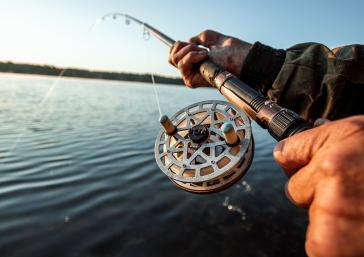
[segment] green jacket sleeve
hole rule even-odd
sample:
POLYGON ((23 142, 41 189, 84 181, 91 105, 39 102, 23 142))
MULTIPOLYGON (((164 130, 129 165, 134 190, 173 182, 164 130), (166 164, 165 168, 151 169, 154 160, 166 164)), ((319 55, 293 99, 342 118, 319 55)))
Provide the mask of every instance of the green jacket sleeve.
POLYGON ((358 114, 364 114, 364 45, 352 45, 336 48, 331 50, 327 47, 318 43, 306 43, 296 45, 286 50, 278 50, 257 42, 253 46, 244 63, 241 73, 241 79, 254 87, 270 99, 275 101, 282 106, 293 110, 310 122, 320 117, 327 118, 332 120, 358 114))

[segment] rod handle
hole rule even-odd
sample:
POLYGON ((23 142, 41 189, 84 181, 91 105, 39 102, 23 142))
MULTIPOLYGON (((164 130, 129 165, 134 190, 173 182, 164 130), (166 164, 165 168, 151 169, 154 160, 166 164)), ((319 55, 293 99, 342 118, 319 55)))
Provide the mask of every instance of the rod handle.
POLYGON ((262 127, 268 129, 269 133, 278 141, 303 131, 312 128, 309 124, 296 113, 280 106, 276 103, 266 98, 260 93, 232 74, 223 70, 208 59, 200 64, 199 70, 201 75, 207 82, 220 91, 228 101, 234 104, 243 110, 262 127))

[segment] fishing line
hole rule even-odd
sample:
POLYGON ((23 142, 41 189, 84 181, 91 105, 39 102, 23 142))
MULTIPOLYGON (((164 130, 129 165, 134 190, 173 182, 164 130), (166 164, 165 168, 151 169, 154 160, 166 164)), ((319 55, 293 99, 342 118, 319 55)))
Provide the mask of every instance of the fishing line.
POLYGON ((62 76, 63 78, 63 76, 67 69, 63 69, 56 78, 49 89, 47 91, 43 98, 40 102, 38 107, 40 107, 46 102, 49 97, 53 92, 55 88, 58 84, 59 81, 62 76))
MULTIPOLYGON (((128 25, 130 24, 130 20, 136 21, 142 25, 143 29, 143 37, 146 41, 150 39, 150 34, 144 25, 144 24, 132 17, 119 13, 115 13, 111 14, 108 14, 102 17, 97 19, 92 25, 89 30, 92 30, 96 26, 102 21, 110 15, 114 20, 118 18, 118 16, 123 16, 125 19, 125 24, 128 25)), ((57 86, 60 79, 63 76, 67 69, 62 69, 51 85, 48 89, 45 94, 41 99, 36 107, 38 111, 49 98, 57 86)), ((30 122, 29 126, 25 126, 18 135, 9 150, 4 153, 9 156, 17 147, 26 133, 26 131, 32 122, 30 122)), ((151 73, 151 77, 153 85, 154 95, 160 116, 162 116, 162 113, 159 99, 155 81, 154 75, 155 74, 151 73)), ((31 117, 31 121, 39 114, 36 111, 31 117)), ((40 122, 41 122, 49 116, 43 116, 40 122)), ((3 163, 6 158, 5 158, 0 162, 3 163)))
MULTIPOLYGON (((162 113, 159 97, 155 80, 154 73, 152 70, 150 74, 151 76, 152 84, 153 86, 154 96, 159 113, 159 117, 163 116, 162 115, 162 113)), ((144 28, 143 35, 144 40, 149 40, 150 38, 150 36, 149 32, 144 28), (149 36, 149 37, 146 37, 146 32, 149 36)), ((150 64, 150 58, 149 51, 147 51, 147 62, 149 67, 153 67, 150 64)))
POLYGON ((162 116, 162 113, 160 103, 158 94, 157 89, 155 83, 155 81, 153 73, 151 73, 152 80, 153 84, 154 93, 158 109, 160 117, 162 116))
MULTIPOLYGON (((110 17, 114 20, 116 20, 120 17, 125 19, 125 25, 130 25, 131 21, 131 20, 141 25, 142 27, 143 34, 142 35, 143 39, 147 41, 151 38, 151 35, 148 29, 144 23, 126 14, 120 13, 110 13, 98 18, 90 28, 90 30, 91 30, 101 22, 110 17)), ((153 71, 150 73, 153 86, 154 96, 160 117, 162 116, 162 112, 159 98, 154 75, 153 71)), ((149 52, 148 50, 147 59, 148 64, 150 64, 150 61, 149 52)), ((151 67, 151 65, 148 66, 151 67)))
MULTIPOLYGON (((54 90, 57 86, 60 79, 63 76, 67 69, 62 69, 61 71, 55 79, 44 95, 38 103, 36 107, 36 110, 31 117, 28 126, 27 125, 23 127, 23 128, 14 141, 14 142, 7 152, 4 153, 9 156, 16 149, 18 145, 26 134, 26 130, 32 125, 34 119, 39 113, 37 112, 44 104, 49 98, 52 94, 54 90)), ((41 122, 46 118, 49 116, 43 116, 40 120, 39 122, 41 122)), ((4 155, 4 159, 0 162, 3 164, 6 159, 4 155)))
MULTIPOLYGON (((156 85, 154 76, 154 72, 152 70, 151 75, 152 83, 153 85, 154 95, 159 113, 159 117, 162 117, 162 112, 160 104, 160 102, 158 94, 156 85)), ((148 40, 150 39, 150 33, 143 24, 143 39, 147 41, 148 40)), ((150 62, 149 50, 147 53, 147 60, 149 65, 147 66, 151 67, 150 62)), ((126 18, 125 23, 127 25, 131 24, 130 23, 130 20, 126 18)))

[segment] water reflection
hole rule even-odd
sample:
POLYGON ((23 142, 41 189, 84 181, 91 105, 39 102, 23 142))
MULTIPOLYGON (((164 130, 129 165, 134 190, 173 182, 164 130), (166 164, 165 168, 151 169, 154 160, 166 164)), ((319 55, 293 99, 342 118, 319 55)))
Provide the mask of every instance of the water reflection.
MULTIPOLYGON (((278 166, 274 163, 271 152, 275 142, 253 123, 253 131, 256 145, 255 156, 252 166, 243 180, 223 192, 204 196, 187 193, 175 188, 155 163, 153 149, 155 137, 160 128, 158 122, 159 114, 154 98, 153 86, 127 82, 107 82, 94 80, 62 79, 39 111, 39 117, 31 118, 39 102, 53 82, 53 78, 30 76, 15 76, 1 75, 0 80, 0 160, 0 234, 0 256, 163 256, 218 256, 305 256, 303 246, 307 212, 296 208, 286 200, 283 189, 286 179, 278 166), (26 131, 15 149, 8 155, 8 151, 25 126, 26 131)), ((215 91, 205 89, 189 90, 181 87, 167 86, 158 86, 158 93, 164 113, 170 116, 187 105, 198 101, 223 98, 215 91)))
POLYGON ((241 220, 244 221, 246 220, 246 214, 238 205, 234 205, 229 203, 229 196, 226 196, 222 205, 228 209, 226 210, 228 210, 232 212, 236 212, 240 214, 241 216, 241 220))

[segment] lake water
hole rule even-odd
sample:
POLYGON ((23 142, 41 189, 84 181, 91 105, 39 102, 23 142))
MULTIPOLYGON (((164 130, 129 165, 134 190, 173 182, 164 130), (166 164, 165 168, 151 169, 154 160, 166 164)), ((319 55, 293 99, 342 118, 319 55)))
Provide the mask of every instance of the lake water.
MULTIPOLYGON (((1 74, 0 81, 0 257, 21 256, 110 256, 137 257, 142 256, 157 257, 184 256, 188 257, 241 256, 305 256, 304 249, 305 228, 307 224, 307 211, 294 207, 284 196, 284 185, 287 179, 271 157, 275 142, 266 132, 253 123, 253 132, 255 139, 255 158, 246 176, 227 190, 212 195, 197 195, 178 190, 158 168, 155 162, 153 148, 156 135, 160 129, 158 121, 159 115, 151 84, 62 78, 55 84, 54 77, 24 76, 1 74)), ((193 90, 182 87, 164 85, 157 87, 163 113, 170 116, 183 107, 198 101, 216 99, 223 99, 216 90, 206 89, 193 90)))

